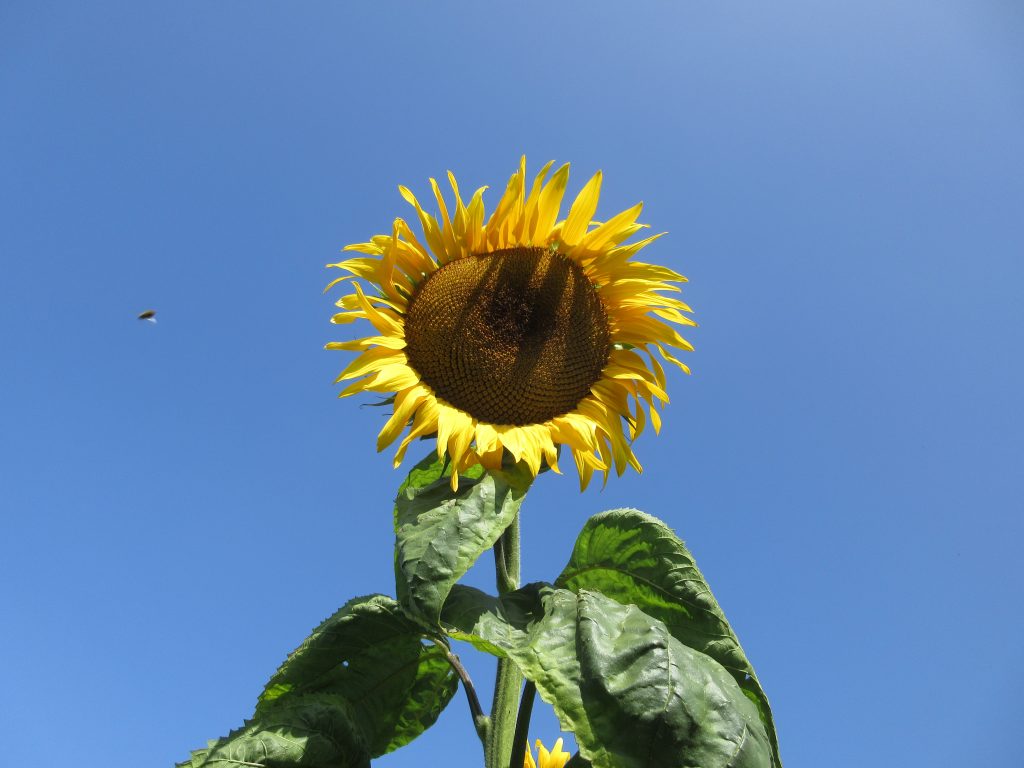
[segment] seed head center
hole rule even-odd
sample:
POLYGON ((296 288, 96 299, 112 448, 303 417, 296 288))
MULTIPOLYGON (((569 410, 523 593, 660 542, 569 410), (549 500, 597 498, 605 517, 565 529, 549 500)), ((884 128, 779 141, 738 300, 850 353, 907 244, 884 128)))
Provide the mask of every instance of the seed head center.
POLYGON ((411 301, 405 319, 406 352, 411 365, 438 396, 482 422, 517 425, 540 423, 573 410, 600 378, 609 356, 610 330, 606 312, 598 294, 578 263, 544 248, 520 247, 459 259, 440 268, 419 286, 411 301))

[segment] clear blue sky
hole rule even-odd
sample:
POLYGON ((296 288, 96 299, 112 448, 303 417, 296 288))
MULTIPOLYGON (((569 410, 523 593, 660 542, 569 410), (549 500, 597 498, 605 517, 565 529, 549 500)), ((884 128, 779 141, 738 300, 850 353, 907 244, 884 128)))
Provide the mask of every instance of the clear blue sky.
MULTIPOLYGON (((691 277, 685 295, 698 313, 692 377, 672 377, 664 433, 636 444, 646 471, 578 495, 574 478, 542 477, 524 508, 525 578, 550 580, 560 569, 586 515, 631 505, 662 517, 687 540, 741 638, 774 704, 786 767, 1019 765, 1024 586, 1021 566, 1024 361, 1024 10, 1013 0, 415 3, 4 0, 0 7, 0 510, 0 640, 6 691, 0 702, 0 763, 12 766, 167 766, 248 716, 265 679, 313 626, 353 595, 393 591, 391 500, 401 476, 372 448, 382 413, 333 396, 343 356, 321 348, 344 334, 327 323, 333 303, 320 292, 341 246, 387 230, 393 216, 409 213, 395 186, 427 191, 426 178, 454 170, 465 188, 503 184, 519 159, 572 161, 575 190, 599 167, 606 173, 601 216, 645 200, 644 221, 669 233, 648 254, 691 277), (155 327, 134 318, 149 306, 160 311, 155 327)), ((380 766, 479 766, 480 756, 460 693, 436 728, 380 766)), ((554 739, 554 720, 538 715, 533 735, 554 739)), ((470 663, 485 690, 489 659, 470 663)))

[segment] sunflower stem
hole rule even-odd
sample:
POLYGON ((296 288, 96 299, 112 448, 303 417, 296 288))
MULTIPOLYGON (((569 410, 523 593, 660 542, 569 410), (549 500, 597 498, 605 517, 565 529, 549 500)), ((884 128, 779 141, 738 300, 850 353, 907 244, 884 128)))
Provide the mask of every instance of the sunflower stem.
POLYGON ((524 764, 528 738, 528 732, 536 690, 535 684, 531 681, 527 680, 523 690, 518 712, 511 756, 508 768, 518 768, 524 764))
MULTIPOLYGON (((520 689, 523 683, 523 676, 515 665, 506 657, 498 660, 491 714, 491 720, 485 745, 485 768, 508 768, 514 743, 520 689)), ((520 574, 520 523, 518 512, 508 527, 499 538, 494 547, 497 589, 501 595, 518 589, 520 574)))

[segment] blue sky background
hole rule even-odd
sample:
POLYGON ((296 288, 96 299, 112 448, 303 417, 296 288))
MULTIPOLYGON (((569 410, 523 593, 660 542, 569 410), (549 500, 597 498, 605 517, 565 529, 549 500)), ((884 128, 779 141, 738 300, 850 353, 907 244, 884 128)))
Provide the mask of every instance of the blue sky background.
MULTIPOLYGON (((573 191, 599 167, 606 173, 600 216, 645 200, 644 222, 671 233, 646 252, 690 277, 685 295, 697 312, 693 377, 673 376, 664 432, 636 444, 645 471, 578 495, 575 478, 542 477, 524 507, 525 579, 551 579, 561 568, 583 519, 599 510, 632 505, 662 517, 686 539, 755 664, 775 708, 786 767, 1018 765, 1024 635, 1022 541, 1024 198, 1024 9, 1012 0, 899 0, 609 3, 73 2, 6 0, 0 6, 0 390, 0 642, 6 690, 0 701, 2 765, 168 766, 247 717, 265 680, 314 625, 353 595, 393 591, 391 501, 401 475, 372 450, 381 411, 336 399, 332 380, 346 358, 321 347, 347 333, 328 324, 333 300, 320 294, 341 246, 389 229, 391 218, 409 213, 395 186, 427 192, 427 178, 453 169, 465 189, 491 184, 490 204, 525 152, 533 169, 550 158, 574 163, 573 191), (156 327, 134 318, 149 306, 160 311, 156 327)), ((461 693, 433 730, 380 766, 479 766, 480 756, 461 693)), ((492 661, 467 650, 471 672, 486 693, 492 661)), ((556 721, 540 711, 532 735, 553 740, 556 721)))

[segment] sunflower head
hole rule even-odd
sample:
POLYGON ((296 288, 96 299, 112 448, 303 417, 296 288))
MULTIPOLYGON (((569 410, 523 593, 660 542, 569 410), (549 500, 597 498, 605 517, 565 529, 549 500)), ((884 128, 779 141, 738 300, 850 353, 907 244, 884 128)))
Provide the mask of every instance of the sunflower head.
POLYGON ((336 381, 351 381, 339 396, 371 391, 392 396, 393 412, 378 437, 378 451, 391 444, 407 429, 394 460, 398 467, 412 439, 436 435, 437 455, 451 459, 453 488, 460 473, 475 465, 498 470, 506 451, 535 476, 545 464, 557 472, 560 445, 571 451, 584 489, 595 471, 622 474, 627 465, 641 471, 631 445, 649 420, 657 433, 661 426, 657 407, 668 402, 662 358, 689 372, 673 351, 693 349, 672 325, 694 325, 687 305, 671 295, 686 278, 669 269, 632 260, 636 253, 661 235, 626 243, 645 226, 637 223, 641 203, 602 222, 594 221, 602 179, 600 171, 584 186, 563 220, 558 217, 568 178, 568 164, 549 176, 551 162, 528 185, 524 157, 492 215, 486 218, 481 187, 465 205, 454 176, 448 174, 455 201, 450 210, 434 178, 430 180, 440 216, 428 214, 407 187, 398 188, 416 212, 423 236, 417 236, 403 218, 395 218, 391 232, 345 248, 365 255, 328 265, 346 272, 327 287, 352 279, 352 292, 341 297, 333 322, 341 324, 368 319, 376 334, 350 341, 329 343, 326 348, 359 352, 336 381))

